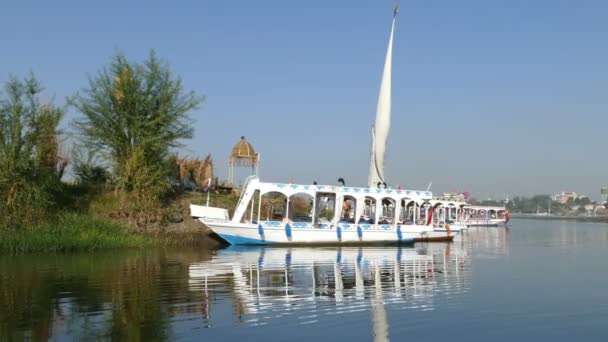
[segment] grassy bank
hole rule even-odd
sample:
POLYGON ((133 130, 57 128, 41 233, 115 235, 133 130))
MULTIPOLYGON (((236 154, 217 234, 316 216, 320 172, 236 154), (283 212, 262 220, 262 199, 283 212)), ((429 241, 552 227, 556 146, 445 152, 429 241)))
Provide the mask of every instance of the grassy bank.
POLYGON ((104 249, 146 247, 164 243, 165 239, 157 239, 150 235, 132 232, 120 225, 106 221, 91 215, 70 213, 61 216, 49 223, 28 229, 14 230, 0 230, 0 252, 12 254, 25 253, 83 251, 92 251, 104 249))
MULTIPOLYGON (((70 209, 39 225, 20 229, 0 229, 0 254, 46 253, 61 252, 94 251, 124 248, 173 247, 191 246, 209 249, 220 247, 222 243, 211 237, 209 229, 189 215, 189 204, 204 201, 199 193, 187 193, 173 200, 166 210, 177 222, 157 222, 141 227, 132 224, 129 213, 121 208, 121 204, 111 192, 73 191, 78 187, 66 187, 62 207, 70 209)), ((210 204, 227 208, 233 211, 237 197, 230 195, 213 195, 210 204)))

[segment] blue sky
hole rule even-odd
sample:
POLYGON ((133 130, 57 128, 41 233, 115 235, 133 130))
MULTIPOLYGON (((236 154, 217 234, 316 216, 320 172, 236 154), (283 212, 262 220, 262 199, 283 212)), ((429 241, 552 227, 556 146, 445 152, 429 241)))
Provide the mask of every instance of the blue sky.
MULTIPOLYGON (((331 182, 343 176, 349 184, 365 184, 368 170, 370 137, 393 5, 392 0, 224 1, 102 1, 94 5, 81 1, 1 1, 0 8, 0 83, 11 75, 24 76, 30 69, 45 83, 48 95, 59 103, 86 85, 87 74, 95 74, 118 49, 134 60, 143 60, 153 48, 183 80, 185 88, 206 95, 206 102, 194 113, 196 137, 186 143, 189 155, 213 154, 220 177, 226 177, 229 149, 244 134, 262 154, 261 175, 267 181, 331 182)), ((390 183, 421 189, 433 180, 433 191, 467 190, 480 197, 543 193, 572 190, 598 197, 599 187, 608 183, 606 143, 608 123, 608 2, 597 0, 403 0, 395 33, 392 122, 387 155, 386 173, 390 183)))

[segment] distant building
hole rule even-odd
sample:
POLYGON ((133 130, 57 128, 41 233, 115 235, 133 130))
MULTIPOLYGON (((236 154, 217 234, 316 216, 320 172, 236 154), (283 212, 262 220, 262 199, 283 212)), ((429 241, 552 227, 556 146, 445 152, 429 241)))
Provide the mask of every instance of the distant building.
POLYGON ((553 198, 554 201, 557 201, 563 204, 565 204, 567 203, 569 199, 575 200, 578 196, 576 192, 562 192, 562 193, 554 195, 553 198))
POLYGON ((608 187, 604 187, 600 189, 601 198, 601 202, 602 204, 608 202, 608 187))

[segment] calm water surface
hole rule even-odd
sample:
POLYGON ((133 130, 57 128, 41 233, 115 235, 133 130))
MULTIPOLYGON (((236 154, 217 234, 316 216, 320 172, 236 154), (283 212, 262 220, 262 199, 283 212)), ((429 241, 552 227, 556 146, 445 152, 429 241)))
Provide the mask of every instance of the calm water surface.
POLYGON ((230 248, 216 251, 196 250, 169 250, 133 251, 75 255, 0 257, 0 340, 206 340, 210 341, 247 340, 339 340, 343 341, 430 340, 503 341, 523 340, 580 341, 608 341, 608 225, 550 221, 514 220, 508 228, 475 228, 465 233, 461 240, 450 244, 417 244, 411 248, 230 248))

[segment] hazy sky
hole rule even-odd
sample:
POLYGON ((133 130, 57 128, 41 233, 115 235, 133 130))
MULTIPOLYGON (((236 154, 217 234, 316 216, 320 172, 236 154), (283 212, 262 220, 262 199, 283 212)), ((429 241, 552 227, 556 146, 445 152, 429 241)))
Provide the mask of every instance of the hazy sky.
MULTIPOLYGON (((87 74, 94 74, 118 49, 134 60, 143 60, 152 48, 182 77, 186 88, 206 95, 206 102, 194 113, 196 137, 186 144, 191 155, 213 154, 220 177, 227 176, 227 155, 242 134, 262 153, 261 176, 267 181, 332 182, 343 176, 350 185, 364 185, 367 181, 370 139, 393 6, 392 0, 347 0, 267 1, 263 0, 169 1, 99 1, 94 6, 85 1, 4 1, 0 2, 0 83, 12 75, 24 76, 31 69, 44 83, 49 93, 59 103, 85 85, 87 74)), ((402 2, 395 32, 392 123, 388 146, 386 172, 389 182, 412 188, 423 188, 433 180, 433 191, 469 190, 478 198, 575 190, 598 198, 599 186, 608 184, 608 152, 608 0, 410 0, 402 2)))

